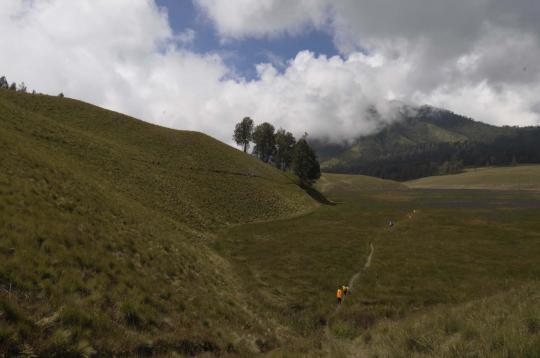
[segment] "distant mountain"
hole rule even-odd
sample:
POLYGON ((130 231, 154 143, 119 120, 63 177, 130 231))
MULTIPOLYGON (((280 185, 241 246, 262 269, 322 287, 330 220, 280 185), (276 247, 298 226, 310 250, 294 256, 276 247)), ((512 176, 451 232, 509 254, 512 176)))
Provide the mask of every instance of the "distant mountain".
POLYGON ((540 127, 527 127, 523 128, 506 126, 500 127, 490 125, 459 115, 447 110, 424 106, 417 108, 409 108, 402 113, 402 119, 386 126, 376 134, 360 137, 349 143, 334 144, 319 140, 310 141, 320 158, 322 169, 327 172, 371 175, 388 179, 405 180, 440 174, 457 173, 465 166, 506 165, 521 163, 540 163, 540 127))

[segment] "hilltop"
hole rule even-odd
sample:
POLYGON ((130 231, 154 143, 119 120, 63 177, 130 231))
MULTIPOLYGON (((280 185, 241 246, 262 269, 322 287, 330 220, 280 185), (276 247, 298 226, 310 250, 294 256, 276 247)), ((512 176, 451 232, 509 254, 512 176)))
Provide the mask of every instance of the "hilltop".
POLYGON ((424 107, 402 110, 401 120, 383 126, 378 133, 357 138, 350 143, 333 144, 315 140, 312 142, 321 160, 321 168, 327 172, 361 174, 396 180, 405 180, 441 174, 452 174, 458 172, 464 167, 490 165, 507 165, 513 163, 540 163, 540 128, 536 127, 521 128, 505 126, 499 127, 482 123, 446 110, 423 106, 424 107))
POLYGON ((249 308, 242 284, 227 262, 206 245, 213 228, 298 215, 316 208, 317 204, 297 186, 293 178, 202 133, 171 130, 78 101, 65 98, 0 91, 0 213, 0 354, 74 355, 88 355, 95 351, 105 354, 163 354, 170 350, 189 355, 208 351, 217 353, 250 351, 257 348, 254 342, 271 339, 266 328, 274 326, 249 308))

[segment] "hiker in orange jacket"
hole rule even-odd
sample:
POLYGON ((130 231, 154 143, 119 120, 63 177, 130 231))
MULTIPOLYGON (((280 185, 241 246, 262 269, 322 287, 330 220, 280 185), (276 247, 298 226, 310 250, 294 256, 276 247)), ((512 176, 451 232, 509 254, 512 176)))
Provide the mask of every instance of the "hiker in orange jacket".
POLYGON ((343 292, 341 288, 338 288, 336 295, 337 299, 337 303, 339 306, 342 302, 343 292))

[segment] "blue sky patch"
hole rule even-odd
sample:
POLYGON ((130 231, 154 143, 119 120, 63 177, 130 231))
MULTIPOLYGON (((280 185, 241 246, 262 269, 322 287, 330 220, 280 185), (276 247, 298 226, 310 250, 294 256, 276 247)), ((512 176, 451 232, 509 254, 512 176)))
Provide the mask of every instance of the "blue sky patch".
POLYGON ((167 8, 170 26, 176 34, 184 33, 188 29, 195 30, 195 37, 193 43, 188 46, 190 50, 199 53, 219 53, 224 61, 236 74, 249 80, 257 78, 257 74, 255 66, 260 63, 272 63, 280 71, 284 70, 287 61, 295 57, 297 53, 303 50, 308 50, 318 55, 322 54, 328 56, 339 55, 333 43, 332 35, 328 32, 314 29, 294 36, 289 34, 270 38, 249 38, 238 40, 221 41, 212 23, 199 12, 191 0, 156 0, 158 6, 167 8))

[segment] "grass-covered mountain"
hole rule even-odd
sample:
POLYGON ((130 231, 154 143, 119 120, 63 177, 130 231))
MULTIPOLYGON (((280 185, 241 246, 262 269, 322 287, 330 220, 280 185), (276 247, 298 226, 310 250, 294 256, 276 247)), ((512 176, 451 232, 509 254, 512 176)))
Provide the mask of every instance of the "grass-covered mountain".
POLYGON ((458 172, 463 166, 505 165, 519 163, 540 163, 540 128, 536 127, 519 128, 506 126, 502 127, 493 126, 467 118, 445 110, 425 106, 421 108, 402 110, 402 119, 386 126, 376 134, 360 137, 350 143, 342 144, 330 144, 315 140, 313 144, 321 161, 322 169, 329 172, 362 174, 398 180, 405 180, 434 175, 458 172))
POLYGON ((273 323, 261 318, 245 293, 248 289, 225 260, 207 246, 212 229, 229 225, 288 217, 313 209, 318 205, 296 185, 294 179, 252 157, 200 133, 170 130, 75 100, 0 90, 0 356, 89 356, 98 351, 101 356, 168 354, 172 352, 189 355, 210 352, 218 354, 258 351, 256 342, 272 341, 273 323))

